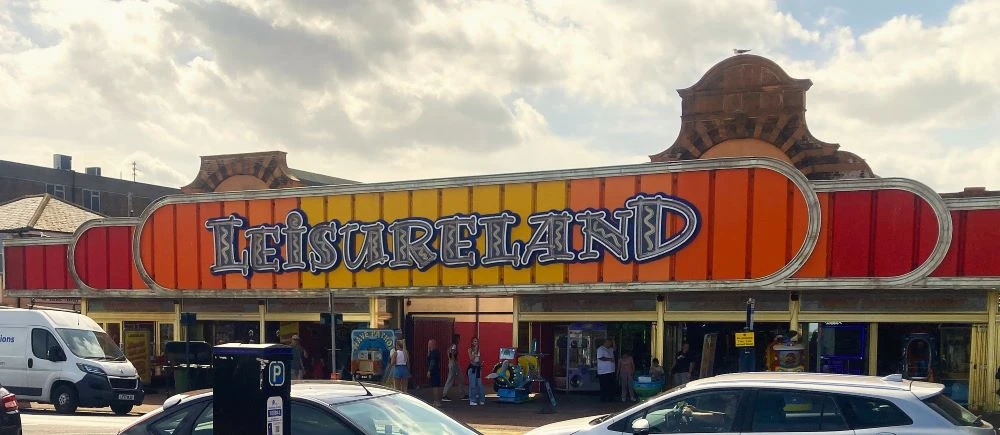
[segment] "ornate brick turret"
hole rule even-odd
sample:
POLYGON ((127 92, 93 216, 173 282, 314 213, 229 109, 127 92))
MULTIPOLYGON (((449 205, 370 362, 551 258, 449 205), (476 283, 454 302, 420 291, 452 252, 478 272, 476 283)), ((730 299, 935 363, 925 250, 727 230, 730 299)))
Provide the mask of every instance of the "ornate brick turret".
POLYGON ((794 165, 810 179, 819 180, 847 178, 870 178, 875 176, 865 161, 854 154, 838 150, 839 145, 820 141, 809 132, 805 117, 805 93, 812 85, 811 80, 790 78, 774 61, 755 55, 738 55, 729 58, 714 66, 691 88, 677 90, 682 99, 682 127, 673 145, 663 152, 650 156, 652 162, 661 162, 715 157, 760 156, 778 158, 794 165))
POLYGON ((309 186, 356 183, 352 181, 289 168, 286 161, 286 153, 281 151, 205 156, 201 156, 201 168, 194 181, 181 189, 185 193, 199 193, 287 188, 309 186))

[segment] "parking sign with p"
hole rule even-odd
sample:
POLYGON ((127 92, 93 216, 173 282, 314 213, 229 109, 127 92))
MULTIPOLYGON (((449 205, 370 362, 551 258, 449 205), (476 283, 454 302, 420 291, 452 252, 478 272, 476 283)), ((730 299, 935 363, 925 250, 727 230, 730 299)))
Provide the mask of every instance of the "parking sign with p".
POLYGON ((272 386, 280 386, 284 385, 286 375, 285 364, 280 361, 274 361, 269 364, 268 368, 268 372, 269 384, 272 386))

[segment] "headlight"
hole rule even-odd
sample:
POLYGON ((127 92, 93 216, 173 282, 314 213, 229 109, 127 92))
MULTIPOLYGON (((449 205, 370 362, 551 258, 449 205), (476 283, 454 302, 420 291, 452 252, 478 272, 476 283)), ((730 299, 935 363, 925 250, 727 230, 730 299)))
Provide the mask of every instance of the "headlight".
POLYGON ((83 372, 97 375, 106 376, 106 372, 101 368, 97 366, 86 364, 81 363, 77 363, 77 367, 83 372))

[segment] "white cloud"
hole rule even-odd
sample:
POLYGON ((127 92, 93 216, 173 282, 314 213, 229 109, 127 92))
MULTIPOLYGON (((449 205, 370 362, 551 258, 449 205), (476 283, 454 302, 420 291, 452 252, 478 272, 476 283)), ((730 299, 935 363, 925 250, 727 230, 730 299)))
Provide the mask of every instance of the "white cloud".
POLYGON ((847 150, 866 158, 878 175, 914 178, 945 191, 960 190, 964 187, 985 185, 1000 190, 1000 177, 996 170, 1000 144, 987 129, 1000 118, 1000 77, 995 73, 1000 67, 1000 54, 992 48, 1000 45, 1000 35, 990 29, 1000 28, 1000 8, 996 1, 971 1, 954 7, 945 23, 933 27, 912 16, 898 16, 867 33, 855 37, 849 29, 840 26, 824 36, 832 57, 818 64, 792 61, 783 62, 791 75, 813 79, 814 87, 809 91, 808 118, 812 131, 821 139, 840 143, 847 150))
MULTIPOLYGON (((636 0, 603 3, 492 1, 422 1, 327 2, 322 0, 134 1, 87 3, 64 0, 0 6, 0 118, 8 122, 0 132, 0 158, 48 165, 54 152, 67 153, 114 173, 133 160, 139 162, 143 182, 184 185, 196 174, 198 155, 282 149, 294 167, 366 181, 434 177, 638 162, 670 145, 676 133, 679 101, 674 89, 687 87, 736 46, 774 57, 794 76, 811 78, 816 84, 809 95, 809 123, 820 139, 838 142, 869 160, 880 174, 915 176, 941 189, 968 183, 960 164, 983 166, 995 159, 996 143, 983 141, 960 149, 940 141, 942 128, 973 136, 971 125, 996 121, 997 75, 996 3, 972 2, 955 7, 946 23, 931 27, 912 17, 896 17, 871 32, 856 37, 840 10, 825 11, 826 23, 809 29, 769 1, 744 0, 648 2, 636 0), (822 50, 829 58, 810 63, 782 53, 802 48, 822 50)), ((1000 185, 995 176, 983 174, 978 184, 1000 185)))

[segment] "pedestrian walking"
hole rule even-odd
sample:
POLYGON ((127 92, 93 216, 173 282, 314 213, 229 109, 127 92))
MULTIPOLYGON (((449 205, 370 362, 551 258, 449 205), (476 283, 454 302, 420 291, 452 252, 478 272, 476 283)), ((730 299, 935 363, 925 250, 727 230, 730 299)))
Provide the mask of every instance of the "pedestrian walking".
POLYGON ((394 388, 402 392, 406 393, 408 389, 408 382, 410 377, 409 362, 409 355, 405 348, 405 341, 401 339, 397 340, 395 348, 390 357, 390 366, 393 370, 392 376, 394 388))
POLYGON ((437 341, 431 338, 428 342, 427 369, 428 367, 427 376, 429 385, 432 390, 433 401, 432 405, 436 407, 441 407, 441 379, 440 356, 440 352, 437 347, 437 341))
POLYGON ((602 402, 612 402, 614 398, 615 366, 613 344, 610 339, 605 339, 602 345, 597 350, 597 371, 600 384, 600 396, 602 402))
POLYGON ((673 385, 677 386, 688 383, 692 379, 695 364, 693 356, 690 351, 690 347, 688 343, 684 342, 681 349, 676 355, 674 365, 671 370, 671 374, 673 379, 673 385))
POLYGON ((442 401, 451 401, 448 395, 452 386, 457 385, 459 393, 461 396, 463 385, 463 377, 461 374, 458 358, 459 353, 458 348, 460 341, 460 335, 455 334, 452 339, 452 343, 447 352, 448 364, 448 375, 442 393, 442 401))
POLYGON ((308 353, 302 346, 300 342, 300 337, 296 334, 292 336, 292 350, 291 369, 292 379, 297 380, 302 380, 305 367, 305 361, 308 357, 308 353))
POLYGON ((468 352, 470 364, 467 370, 467 374, 469 378, 469 402, 470 406, 485 405, 485 393, 483 383, 481 377, 482 367, 481 354, 478 337, 473 337, 468 352))

